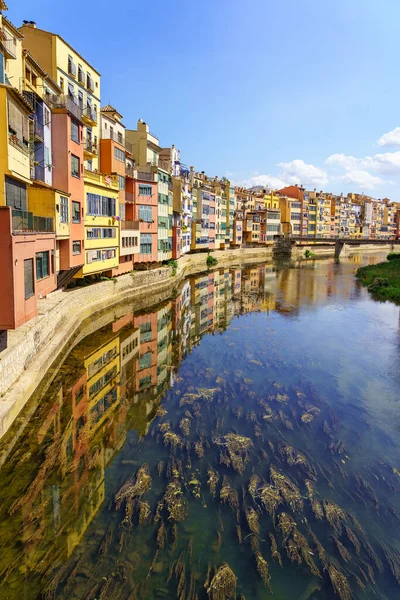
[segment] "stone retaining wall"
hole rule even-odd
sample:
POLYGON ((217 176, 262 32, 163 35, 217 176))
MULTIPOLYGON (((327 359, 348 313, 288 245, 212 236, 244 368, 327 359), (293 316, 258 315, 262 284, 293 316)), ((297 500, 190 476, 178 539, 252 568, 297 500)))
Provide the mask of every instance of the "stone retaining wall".
MULTIPOLYGON (((104 281, 88 287, 53 293, 39 303, 39 315, 17 330, 9 332, 9 345, 0 355, 0 437, 5 433, 40 383, 49 368, 71 344, 83 322, 100 311, 111 309, 121 303, 131 302, 132 311, 137 311, 139 303, 142 308, 149 307, 161 300, 161 294, 171 292, 185 276, 207 270, 206 262, 207 253, 185 255, 179 260, 177 275, 172 278, 170 267, 164 267, 154 270, 137 272, 133 275, 125 275, 118 277, 116 281, 104 281)), ((218 267, 229 265, 238 265, 269 260, 272 255, 272 247, 262 248, 219 251, 212 253, 218 260, 218 267)))

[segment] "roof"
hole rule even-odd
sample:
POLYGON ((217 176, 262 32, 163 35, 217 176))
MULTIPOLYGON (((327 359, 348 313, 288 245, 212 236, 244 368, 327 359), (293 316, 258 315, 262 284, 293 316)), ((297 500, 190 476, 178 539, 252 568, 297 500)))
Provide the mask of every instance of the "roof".
POLYGON ((43 79, 49 80, 56 89, 59 90, 60 94, 62 93, 62 89, 60 87, 56 82, 41 66, 31 54, 29 50, 28 50, 23 49, 23 53, 28 60, 31 61, 40 73, 43 79))
MULTIPOLYGON (((79 57, 98 75, 100 76, 101 75, 87 60, 61 36, 59 34, 51 32, 36 27, 32 29, 35 30, 40 31, 42 32, 52 36, 57 37, 64 43, 79 57)), ((24 25, 18 29, 22 30, 28 26, 24 25)), ((21 33, 20 30, 19 33, 21 33)))
POLYGON ((26 111, 30 114, 34 112, 34 109, 31 103, 27 100, 23 94, 19 92, 16 88, 6 84, 0 84, 1 89, 2 88, 6 88, 9 93, 11 93, 18 102, 24 107, 26 111))
POLYGON ((5 0, 0 0, 0 9, 3 10, 8 10, 8 8, 4 1, 5 0))
POLYGON ((13 32, 16 37, 18 37, 18 39, 23 39, 24 37, 22 33, 3 15, 2 14, 2 19, 6 24, 13 32))
MULTIPOLYGON (((113 119, 113 115, 116 115, 120 121, 123 117, 122 114, 117 111, 112 105, 108 104, 100 109, 101 114, 102 113, 111 113, 106 115, 115 121, 115 119, 113 119)), ((120 125, 124 126, 125 127, 121 122, 120 125)))

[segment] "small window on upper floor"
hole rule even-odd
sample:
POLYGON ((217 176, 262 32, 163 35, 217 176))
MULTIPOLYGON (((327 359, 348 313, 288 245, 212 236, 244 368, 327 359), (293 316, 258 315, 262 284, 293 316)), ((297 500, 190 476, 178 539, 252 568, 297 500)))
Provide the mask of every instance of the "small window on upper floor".
POLYGON ((62 91, 64 91, 64 81, 63 77, 60 77, 60 81, 59 85, 62 91))
POLYGON ((37 85, 37 76, 36 74, 32 72, 32 84, 35 88, 37 85))

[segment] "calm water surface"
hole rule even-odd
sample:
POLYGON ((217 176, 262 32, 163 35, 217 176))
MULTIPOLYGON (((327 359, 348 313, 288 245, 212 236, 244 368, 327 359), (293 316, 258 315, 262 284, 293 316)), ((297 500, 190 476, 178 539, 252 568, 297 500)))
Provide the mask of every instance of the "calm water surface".
POLYGON ((274 598, 279 600, 400 599, 400 368, 400 307, 375 301, 355 280, 354 271, 361 263, 374 262, 380 257, 354 257, 340 262, 320 261, 295 269, 273 270, 271 265, 217 271, 188 279, 167 302, 143 313, 109 314, 94 319, 85 335, 41 387, 12 431, 0 442, 0 599, 173 599, 274 598))

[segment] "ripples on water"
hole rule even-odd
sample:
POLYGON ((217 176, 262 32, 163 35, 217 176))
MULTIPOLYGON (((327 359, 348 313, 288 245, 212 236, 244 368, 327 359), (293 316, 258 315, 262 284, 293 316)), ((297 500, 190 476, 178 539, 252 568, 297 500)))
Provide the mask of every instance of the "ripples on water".
POLYGON ((335 598, 392 599, 400 597, 399 494, 400 490, 399 415, 399 308, 373 301, 353 278, 359 257, 339 264, 327 261, 275 272, 267 265, 241 269, 223 269, 187 280, 171 300, 145 313, 102 316, 97 330, 75 345, 49 384, 30 401, 26 413, 2 443, 0 506, 0 599, 134 599, 271 598, 282 600, 326 600, 335 598))

